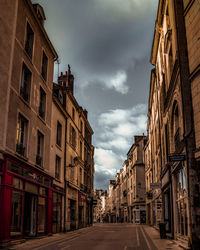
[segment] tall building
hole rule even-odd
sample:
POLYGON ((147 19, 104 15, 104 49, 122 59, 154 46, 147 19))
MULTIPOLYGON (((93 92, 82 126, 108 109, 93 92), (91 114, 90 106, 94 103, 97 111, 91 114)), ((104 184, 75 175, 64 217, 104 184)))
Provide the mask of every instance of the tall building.
POLYGON ((80 106, 79 105, 74 96, 74 77, 71 73, 70 65, 64 75, 62 72, 58 79, 58 85, 54 85, 54 89, 57 90, 57 95, 59 95, 59 90, 61 90, 63 97, 63 105, 65 112, 66 123, 65 142, 65 149, 66 153, 65 157, 65 176, 64 176, 66 184, 65 188, 66 192, 65 226, 66 230, 71 230, 91 225, 93 213, 92 208, 94 169, 94 161, 93 157, 94 153, 94 148, 92 145, 92 137, 93 131, 87 119, 87 111, 80 106))
POLYGON ((199 21, 200 17, 198 1, 185 1, 181 0, 171 1, 166 1, 160 0, 159 2, 150 62, 156 67, 151 73, 151 81, 149 103, 148 130, 148 142, 145 149, 146 163, 147 203, 150 208, 148 213, 152 213, 153 202, 157 201, 156 212, 149 216, 148 221, 151 224, 156 224, 160 219, 159 207, 160 195, 162 196, 162 221, 165 222, 167 235, 176 239, 180 239, 186 245, 191 243, 196 250, 195 244, 199 245, 200 239, 199 235, 200 229, 200 224, 199 220, 200 212, 200 194, 199 189, 200 175, 198 166, 199 156, 199 128, 198 124, 199 118, 199 91, 197 86, 199 77, 199 45, 198 41, 199 33, 199 21), (159 197, 154 196, 154 191, 156 191, 159 197), (151 219, 155 217, 155 221, 151 219))
POLYGON ((51 123, 52 107, 51 103, 52 99, 52 86, 54 62, 57 58, 57 54, 50 41, 44 28, 45 15, 41 6, 37 4, 33 6, 30 0, 8 0, 1 3, 0 15, 1 17, 1 44, 0 51, 1 57, 0 72, 1 76, 0 93, 0 107, 1 111, 0 132, 0 237, 0 241, 6 242, 12 239, 21 238, 25 236, 30 237, 52 233, 52 209, 53 177, 50 170, 50 145, 51 123))

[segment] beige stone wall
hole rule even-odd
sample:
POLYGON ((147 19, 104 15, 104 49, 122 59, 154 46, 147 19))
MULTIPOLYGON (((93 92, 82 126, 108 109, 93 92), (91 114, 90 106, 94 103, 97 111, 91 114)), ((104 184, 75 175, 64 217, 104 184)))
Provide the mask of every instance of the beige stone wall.
POLYGON ((55 177, 55 169, 56 159, 56 155, 60 157, 61 161, 60 167, 61 165, 60 176, 60 181, 54 180, 55 184, 63 188, 64 188, 64 159, 65 151, 64 153, 65 147, 65 118, 53 101, 52 103, 52 112, 51 131, 51 141, 50 160, 50 172, 51 176, 55 177), (57 122, 59 122, 62 126, 62 134, 61 147, 56 144, 57 132, 57 122))
POLYGON ((21 113, 28 121, 28 137, 26 155, 28 162, 35 165, 37 145, 37 129, 44 135, 43 167, 48 171, 49 169, 50 136, 51 120, 51 104, 52 88, 53 72, 55 53, 50 46, 45 34, 44 28, 39 24, 30 1, 18 0, 20 1, 15 1, 16 5, 13 5, 13 1, 6 1, 8 9, 3 8, 6 13, 2 13, 2 16, 12 14, 4 20, 4 29, 7 29, 7 34, 12 34, 13 38, 8 35, 3 36, 8 41, 3 49, 7 51, 6 54, 11 56, 6 59, 2 70, 5 71, 4 76, 4 85, 10 88, 6 89, 4 86, 3 93, 5 97, 0 100, 4 100, 4 104, 0 106, 5 110, 4 122, 1 125, 0 137, 5 139, 6 150, 14 154, 16 150, 16 138, 18 114, 21 113), (32 74, 30 90, 30 100, 26 103, 20 95, 20 88, 23 62, 28 67, 32 74), (29 22, 34 32, 34 37, 33 56, 31 60, 25 50, 26 29, 27 21, 29 22), (40 85, 46 93, 46 108, 44 121, 38 117, 39 95, 40 85), (42 61, 41 57, 43 49, 48 57, 48 61, 47 82, 42 78, 41 73, 42 61), (7 124, 7 130, 5 133, 5 127, 7 124), (12 40, 12 46, 9 45, 12 40), (1 133, 5 134, 3 138, 1 133), (6 106, 7 104, 8 110, 6 110, 6 106), (8 112, 6 121, 6 114, 8 112))

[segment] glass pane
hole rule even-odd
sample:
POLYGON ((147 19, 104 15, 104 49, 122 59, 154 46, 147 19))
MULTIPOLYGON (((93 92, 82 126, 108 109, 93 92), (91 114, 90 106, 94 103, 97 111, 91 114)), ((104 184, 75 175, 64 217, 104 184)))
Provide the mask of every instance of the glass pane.
POLYGON ((23 194, 21 192, 13 191, 12 194, 12 212, 11 229, 11 237, 16 237, 21 235, 22 229, 22 206, 23 194))
POLYGON ((21 179, 14 177, 13 178, 13 185, 14 187, 19 189, 23 189, 23 181, 21 179))
POLYGON ((38 203, 38 233, 44 233, 46 229, 46 198, 40 197, 39 196, 38 203))

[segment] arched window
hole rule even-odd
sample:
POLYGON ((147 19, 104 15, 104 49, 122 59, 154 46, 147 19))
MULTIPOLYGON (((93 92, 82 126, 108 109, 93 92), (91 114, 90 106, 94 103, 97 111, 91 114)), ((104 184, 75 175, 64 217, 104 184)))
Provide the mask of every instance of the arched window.
POLYGON ((179 117, 179 111, 177 102, 175 102, 173 108, 172 126, 172 130, 173 140, 175 146, 175 150, 180 141, 180 132, 179 117))

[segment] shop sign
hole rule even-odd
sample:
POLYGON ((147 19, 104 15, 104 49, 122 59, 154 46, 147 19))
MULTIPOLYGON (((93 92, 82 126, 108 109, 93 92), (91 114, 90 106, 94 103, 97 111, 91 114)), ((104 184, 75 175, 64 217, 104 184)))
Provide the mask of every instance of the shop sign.
POLYGON ((13 163, 9 161, 8 164, 8 170, 12 172, 20 175, 28 179, 36 181, 41 184, 43 184, 49 187, 52 186, 52 181, 49 179, 44 177, 44 176, 37 174, 30 170, 28 170, 24 168, 19 165, 13 163))
POLYGON ((86 202, 87 199, 85 194, 83 194, 79 192, 79 201, 84 202, 86 202))
POLYGON ((169 169, 164 175, 161 180, 162 187, 164 187, 169 181, 169 169))
POLYGON ((183 154, 179 154, 175 155, 176 154, 172 155, 169 155, 168 158, 169 162, 184 161, 185 161, 185 155, 183 154))

